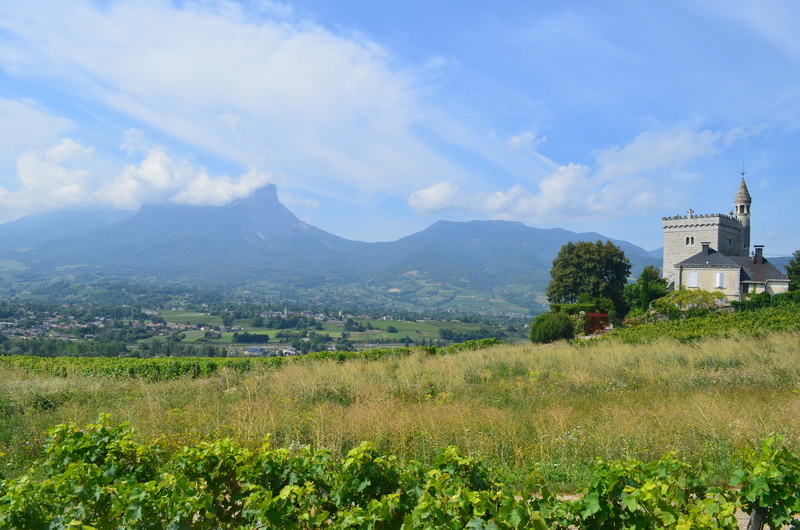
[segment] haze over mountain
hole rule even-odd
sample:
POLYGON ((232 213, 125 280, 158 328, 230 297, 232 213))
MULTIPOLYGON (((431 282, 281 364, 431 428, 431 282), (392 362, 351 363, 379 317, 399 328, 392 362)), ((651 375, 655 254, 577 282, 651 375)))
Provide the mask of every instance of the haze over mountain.
POLYGON ((132 215, 130 211, 110 209, 100 210, 63 210, 28 216, 0 225, 0 249, 9 249, 21 247, 37 246, 46 241, 83 234, 123 219, 132 215))
MULTIPOLYGON (((302 222, 279 201, 275 185, 266 185, 248 197, 220 207, 163 204, 142 206, 135 214, 116 220, 118 212, 95 215, 73 212, 31 218, 0 225, 0 257, 5 258, 5 277, 22 274, 27 278, 65 277, 74 280, 93 277, 187 281, 226 287, 272 284, 286 292, 313 289, 338 293, 349 302, 356 298, 406 304, 410 307, 444 307, 465 306, 502 311, 539 310, 552 261, 564 242, 609 240, 598 233, 576 233, 561 229, 540 229, 509 221, 436 222, 427 229, 390 243, 367 243, 347 240, 302 222)), ((660 261, 645 250, 628 242, 611 240, 623 249, 637 270, 660 261)))

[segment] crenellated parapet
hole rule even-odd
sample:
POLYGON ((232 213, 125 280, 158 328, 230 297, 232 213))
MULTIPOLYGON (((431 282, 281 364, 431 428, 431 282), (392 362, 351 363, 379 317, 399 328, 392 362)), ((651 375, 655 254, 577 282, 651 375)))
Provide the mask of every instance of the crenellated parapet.
POLYGON ((680 215, 665 217, 662 218, 662 226, 665 231, 686 230, 700 230, 710 227, 715 227, 727 231, 732 230, 738 232, 742 229, 742 223, 734 216, 723 214, 702 214, 700 215, 680 215))
POLYGON ((733 215, 724 214, 718 213, 713 214, 702 214, 696 215, 696 214, 668 216, 662 217, 662 221, 686 220, 695 219, 717 218, 721 218, 730 220, 737 221, 737 218, 733 215))

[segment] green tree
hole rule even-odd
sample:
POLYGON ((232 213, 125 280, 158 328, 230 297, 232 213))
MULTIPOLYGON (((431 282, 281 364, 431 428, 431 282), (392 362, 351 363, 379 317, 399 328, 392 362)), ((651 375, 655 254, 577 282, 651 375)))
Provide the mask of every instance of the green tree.
POLYGON ((612 243, 599 241, 594 243, 588 242, 570 242, 562 246, 552 265, 550 273, 551 279, 546 292, 548 300, 552 303, 575 303, 584 295, 595 298, 606 298, 613 301, 618 314, 624 315, 626 311, 623 293, 631 267, 630 262, 621 249, 612 243))
POLYGON ((626 304, 631 310, 635 314, 643 313, 647 311, 653 301, 667 295, 667 284, 665 279, 660 277, 660 273, 658 268, 649 264, 644 269, 635 283, 631 283, 626 285, 623 292, 623 297, 626 304))
POLYGON ((531 341, 535 343, 549 343, 564 339, 572 339, 575 335, 575 322, 565 313, 560 312, 558 313, 545 313, 538 315, 531 324, 530 335, 531 341))
POLYGON ((795 291, 800 290, 800 249, 793 252, 793 257, 786 266, 786 273, 790 281, 789 291, 795 291))

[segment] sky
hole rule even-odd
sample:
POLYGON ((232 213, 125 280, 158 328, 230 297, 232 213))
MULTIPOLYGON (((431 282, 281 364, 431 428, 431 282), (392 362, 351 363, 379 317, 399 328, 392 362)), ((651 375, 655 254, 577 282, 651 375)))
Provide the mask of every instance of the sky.
POLYGON ((766 256, 789 255, 800 246, 800 20, 800 4, 791 0, 540 1, 314 0, 291 2, 204 0, 39 0, 0 3, 0 222, 58 209, 123 208, 133 211, 145 203, 221 205, 246 196, 267 183, 276 184, 280 200, 302 220, 336 235, 360 241, 392 241, 419 231, 438 220, 508 219, 536 227, 598 232, 652 250, 662 246, 661 217, 680 213, 729 213, 743 172, 752 197, 752 244, 764 244, 766 256))

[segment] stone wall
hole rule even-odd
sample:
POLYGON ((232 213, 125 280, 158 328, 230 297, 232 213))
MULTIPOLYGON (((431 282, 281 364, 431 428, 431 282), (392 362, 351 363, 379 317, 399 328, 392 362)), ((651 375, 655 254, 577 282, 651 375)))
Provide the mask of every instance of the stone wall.
POLYGON ((676 264, 702 251, 702 242, 710 243, 711 248, 727 256, 740 256, 741 246, 742 225, 739 220, 732 216, 723 214, 706 214, 698 215, 690 214, 685 216, 679 215, 662 218, 662 226, 664 234, 663 275, 667 279, 674 278, 676 264))

